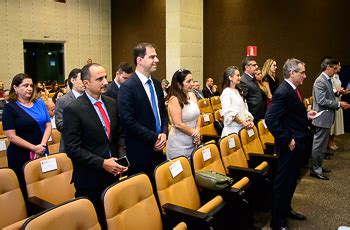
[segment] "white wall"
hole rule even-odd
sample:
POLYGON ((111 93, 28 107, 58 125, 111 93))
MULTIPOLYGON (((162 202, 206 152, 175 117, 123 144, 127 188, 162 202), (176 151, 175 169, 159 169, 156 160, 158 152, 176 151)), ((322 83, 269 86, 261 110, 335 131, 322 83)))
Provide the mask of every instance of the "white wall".
POLYGON ((90 56, 94 62, 99 63, 105 67, 110 77, 111 73, 111 23, 110 0, 67 0, 66 3, 57 3, 50 0, 0 0, 0 80, 4 81, 5 87, 9 87, 12 78, 16 73, 24 72, 23 45, 23 40, 40 41, 51 41, 64 42, 65 50, 64 58, 65 68, 65 77, 67 77, 70 70, 77 67, 80 68, 87 63, 85 62, 90 56))

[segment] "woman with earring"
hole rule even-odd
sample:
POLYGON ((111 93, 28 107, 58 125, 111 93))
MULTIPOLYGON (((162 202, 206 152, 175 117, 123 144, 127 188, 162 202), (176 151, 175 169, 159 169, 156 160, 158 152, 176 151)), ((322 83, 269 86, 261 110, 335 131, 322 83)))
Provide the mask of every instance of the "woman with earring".
POLYGON ((224 127, 222 133, 222 137, 232 133, 238 133, 240 129, 244 127, 251 128, 254 126, 252 114, 248 111, 248 107, 243 97, 243 93, 241 89, 236 86, 240 83, 241 77, 238 68, 235 66, 228 66, 223 74, 223 78, 222 85, 223 91, 220 97, 222 108, 222 115, 224 118, 224 127))
POLYGON ((191 73, 189 70, 181 69, 174 73, 169 91, 168 113, 172 125, 167 142, 167 150, 166 155, 168 160, 181 155, 185 156, 190 159, 192 151, 195 149, 196 145, 200 144, 200 118, 199 120, 200 111, 197 103, 197 99, 195 95, 192 91, 193 78, 191 73))
POLYGON ((23 165, 28 161, 43 155, 47 152, 47 142, 51 134, 51 124, 49 115, 43 100, 35 98, 36 94, 34 90, 32 78, 29 75, 21 73, 14 76, 11 85, 9 96, 9 103, 4 106, 3 113, 3 129, 10 143, 10 144, 7 150, 8 164, 16 173, 19 180, 22 191, 26 194, 23 172, 22 171, 23 165))

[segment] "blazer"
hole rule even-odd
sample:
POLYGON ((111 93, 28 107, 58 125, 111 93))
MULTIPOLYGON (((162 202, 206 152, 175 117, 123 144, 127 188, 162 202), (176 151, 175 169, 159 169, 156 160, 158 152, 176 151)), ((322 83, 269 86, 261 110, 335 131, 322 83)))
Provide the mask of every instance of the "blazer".
POLYGON ((102 189, 117 181, 113 175, 106 171, 102 167, 104 159, 112 157, 120 157, 125 155, 125 147, 124 138, 120 126, 117 121, 118 116, 115 100, 109 97, 103 95, 101 96, 110 119, 110 138, 107 137, 103 126, 92 104, 85 93, 66 107, 63 113, 63 118, 65 123, 63 131, 65 139, 67 154, 72 159, 73 165, 73 181, 77 189, 102 189))
POLYGON ((107 87, 107 91, 104 95, 111 97, 117 101, 118 100, 118 96, 119 88, 113 79, 112 81, 107 87))
POLYGON ((64 139, 63 136, 63 112, 66 107, 73 101, 76 100, 76 99, 72 91, 69 91, 68 93, 60 98, 56 101, 55 110, 55 121, 57 130, 61 132, 60 146, 59 150, 60 152, 65 153, 64 139))
POLYGON ((304 144, 303 140, 308 134, 308 122, 307 113, 303 103, 300 100, 296 92, 289 83, 284 80, 276 90, 266 114, 265 118, 265 122, 268 128, 273 135, 275 139, 275 144, 278 150, 280 146, 287 146, 294 137, 297 145, 301 143, 304 144))
POLYGON ((313 88, 313 110, 318 112, 325 111, 321 115, 313 120, 311 123, 317 127, 326 128, 331 128, 334 121, 335 110, 339 109, 339 104, 336 98, 332 88, 327 79, 325 75, 322 72, 317 78, 314 83, 313 88))
POLYGON ((203 86, 202 94, 204 97, 205 98, 211 98, 211 97, 220 95, 218 91, 214 92, 214 93, 205 86, 204 88, 203 86))
POLYGON ((248 109, 252 114, 254 118, 254 121, 257 122, 261 119, 263 119, 265 115, 264 112, 265 105, 264 104, 261 91, 255 80, 255 78, 251 78, 248 74, 244 73, 241 78, 241 83, 240 81, 239 87, 241 88, 245 95, 246 100, 248 105, 248 109))
MULTIPOLYGON (((118 105, 121 123, 122 123, 126 136, 127 155, 130 163, 130 168, 132 168, 133 164, 140 165, 147 165, 151 164, 155 154, 158 155, 163 153, 154 152, 154 145, 157 140, 158 136, 156 132, 156 125, 151 104, 142 83, 135 72, 134 72, 130 78, 121 85, 119 94, 118 105)), ((158 101, 158 107, 161 123, 161 132, 167 134, 168 130, 168 120, 163 93, 160 82, 152 77, 158 101)))

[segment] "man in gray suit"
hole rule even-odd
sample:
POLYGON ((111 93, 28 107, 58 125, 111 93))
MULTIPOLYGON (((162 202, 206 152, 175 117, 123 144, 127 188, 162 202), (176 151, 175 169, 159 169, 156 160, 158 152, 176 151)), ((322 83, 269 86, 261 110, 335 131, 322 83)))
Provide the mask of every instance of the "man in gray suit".
POLYGON ((346 109, 349 108, 349 104, 345 102, 340 102, 336 101, 335 94, 334 95, 331 79, 336 72, 338 63, 339 62, 332 58, 324 58, 321 64, 322 72, 317 78, 314 83, 313 88, 313 110, 317 111, 320 115, 314 119, 312 123, 316 128, 314 135, 311 159, 311 167, 310 176, 320 179, 329 180, 329 178, 322 173, 331 171, 328 169, 322 168, 322 163, 326 153, 327 149, 327 145, 331 127, 334 121, 335 111, 340 108, 346 109))
POLYGON ((256 70, 258 67, 257 62, 251 57, 246 57, 242 62, 242 69, 244 73, 241 78, 241 83, 240 81, 239 87, 241 88, 245 95, 248 106, 249 113, 250 112, 251 112, 254 118, 254 123, 256 124, 259 120, 264 118, 265 116, 266 106, 263 102, 262 94, 260 89, 257 83, 254 75, 256 70))
POLYGON ((59 151, 61 152, 65 152, 64 140, 63 135, 63 112, 64 110, 70 103, 83 94, 85 88, 81 79, 81 69, 74 68, 69 74, 68 79, 68 83, 71 90, 65 95, 58 99, 56 103, 55 114, 55 118, 56 126, 57 130, 61 132, 61 138, 59 151))

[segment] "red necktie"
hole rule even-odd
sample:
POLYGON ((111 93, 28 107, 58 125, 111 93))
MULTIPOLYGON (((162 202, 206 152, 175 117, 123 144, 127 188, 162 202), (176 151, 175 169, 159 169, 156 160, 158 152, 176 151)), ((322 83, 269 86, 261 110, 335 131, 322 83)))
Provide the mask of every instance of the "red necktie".
POLYGON ((296 87, 296 90, 295 90, 301 102, 302 102, 302 97, 298 89, 296 87))
POLYGON ((109 139, 110 135, 110 123, 109 121, 106 113, 102 106, 102 103, 98 101, 98 102, 95 103, 95 104, 98 108, 101 114, 107 130, 108 136, 109 139))

